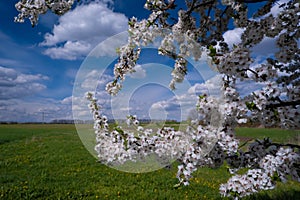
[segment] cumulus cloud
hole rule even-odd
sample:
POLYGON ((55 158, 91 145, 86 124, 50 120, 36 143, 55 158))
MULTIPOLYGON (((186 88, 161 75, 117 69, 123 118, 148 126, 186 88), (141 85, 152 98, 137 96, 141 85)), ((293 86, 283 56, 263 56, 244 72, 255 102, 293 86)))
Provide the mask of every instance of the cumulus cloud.
MULTIPOLYGON (((1 65, 6 66, 23 66, 21 65, 25 63, 23 63, 15 59, 16 58, 12 59, 0 58, 0 61, 1 65)), ((7 52, 7 48, 5 44, 4 46, 3 43, 2 43, 3 46, 6 50, 7 52)), ((0 50, 1 52, 1 48, 0 50)))
POLYGON ((5 99, 16 99, 25 97, 39 92, 47 88, 44 84, 40 83, 41 81, 48 80, 49 78, 40 74, 33 75, 29 74, 24 74, 20 73, 13 69, 9 68, 1 67, 0 65, 0 99, 4 100, 5 99))
POLYGON ((164 100, 162 101, 156 102, 153 104, 152 104, 151 108, 154 109, 158 109, 158 110, 162 109, 166 111, 171 111, 175 109, 178 109, 180 107, 180 103, 176 101, 176 98, 172 98, 168 100, 164 100))
POLYGON ((236 45, 239 44, 241 41, 241 36, 244 31, 244 29, 242 28, 234 28, 236 29, 226 31, 223 35, 225 43, 226 42, 230 47, 232 47, 234 43, 236 45))
POLYGON ((54 119, 72 119, 71 105, 63 105, 59 100, 42 97, 38 94, 43 93, 47 90, 46 82, 47 84, 49 77, 41 74, 25 73, 13 68, 0 66, 0 121, 37 122, 43 121, 48 122, 54 119))
MULTIPOLYGON (((273 54, 278 51, 278 46, 277 48, 276 43, 277 37, 273 38, 268 37, 264 37, 262 41, 258 44, 251 48, 252 55, 255 56, 260 56, 260 57, 264 56, 268 56, 271 54, 273 54)), ((244 29, 240 28, 236 28, 232 30, 230 30, 228 31, 223 34, 224 40, 232 49, 234 43, 236 45, 239 44, 241 41, 241 36, 244 31, 244 29)))
MULTIPOLYGON (((217 97, 221 95, 222 80, 221 75, 216 75, 216 76, 208 80, 204 83, 199 84, 199 83, 196 84, 189 88, 188 93, 189 95, 193 95, 193 94, 197 95, 206 93, 210 95, 211 96, 215 96, 217 97)), ((262 88, 265 84, 264 83, 260 83, 249 80, 250 81, 240 81, 238 80, 236 84, 237 91, 239 92, 241 96, 249 95, 252 92, 262 88)), ((188 98, 183 96, 182 98, 188 98)))
POLYGON ((9 68, 5 68, 0 66, 0 82, 1 86, 14 86, 14 84, 15 83, 11 82, 17 78, 17 74, 15 70, 9 68))
POLYGON ((49 122, 56 119, 72 119, 72 112, 70 104, 62 104, 62 101, 53 99, 43 98, 41 99, 32 99, 28 100, 20 99, 2 100, 0 98, 0 121, 8 121, 29 122, 49 122))
MULTIPOLYGON (((273 38, 265 37, 264 38, 259 44, 258 44, 251 49, 253 57, 254 56, 269 56, 273 54, 279 50, 277 46, 276 45, 276 41, 278 37, 273 38)), ((244 29, 240 28, 236 28, 232 30, 229 30, 223 34, 224 39, 227 44, 231 47, 235 44, 239 44, 241 41, 240 37, 244 31, 244 29)), ((279 0, 271 9, 271 14, 274 16, 278 16, 278 15, 283 9, 283 8, 279 6, 281 5, 288 2, 288 0, 279 0)), ((265 17, 264 15, 262 18, 265 17)))
POLYGON ((116 49, 126 44, 128 40, 128 33, 129 32, 125 31, 118 34, 116 34, 111 37, 109 37, 97 45, 89 54, 89 56, 97 58, 102 57, 117 57, 116 49))
POLYGON ((101 105, 101 111, 105 111, 110 110, 110 106, 111 97, 105 90, 106 84, 113 80, 113 76, 106 73, 100 70, 101 71, 94 69, 85 70, 85 73, 81 73, 81 75, 76 82, 77 87, 73 92, 72 96, 66 98, 61 101, 61 103, 67 105, 72 103, 73 115, 75 119, 80 119, 84 120, 91 119, 91 115, 88 107, 89 101, 85 97, 86 92, 93 92, 95 96, 98 100, 97 104, 101 105))
POLYGON ((116 13, 111 10, 107 7, 107 4, 98 1, 96 2, 92 2, 88 4, 84 4, 76 7, 73 11, 68 12, 59 19, 59 24, 54 26, 52 33, 46 33, 44 41, 40 44, 48 48, 43 52, 47 55, 55 59, 63 59, 72 60, 79 59, 86 55, 100 42, 113 35, 126 30, 128 19, 124 14, 116 13))
POLYGON ((76 96, 70 96, 66 97, 59 102, 62 105, 66 108, 69 108, 69 111, 73 110, 72 111, 72 112, 74 119, 91 119, 92 116, 88 108, 88 104, 89 104, 88 100, 83 96, 82 97, 76 96))
POLYGON ((195 94, 186 93, 184 94, 173 96, 173 97, 166 100, 160 101, 158 101, 152 104, 151 109, 153 113, 157 112, 158 113, 165 113, 168 119, 175 119, 180 121, 181 120, 187 119, 187 118, 189 114, 190 110, 195 109, 198 98, 195 94))
POLYGON ((72 96, 68 96, 70 97, 67 97, 60 101, 62 103, 60 104, 70 105, 72 102, 72 96))
POLYGON ((105 74, 98 73, 100 72, 96 70, 91 70, 93 71, 88 72, 86 76, 85 75, 85 79, 81 84, 81 88, 86 90, 87 91, 93 91, 96 89, 95 86, 98 88, 104 89, 107 83, 113 80, 115 78, 111 75, 103 73, 105 74))
MULTIPOLYGON (((221 75, 217 75, 203 83, 197 83, 189 88, 186 93, 183 93, 162 101, 158 101, 152 104, 151 108, 153 113, 157 112, 161 114, 163 110, 167 114, 168 118, 174 118, 178 120, 183 119, 187 119, 191 114, 195 110, 198 99, 198 95, 205 93, 211 95, 209 96, 221 97, 221 93, 222 81, 221 75)), ((263 84, 250 81, 242 81, 244 82, 237 81, 237 91, 243 96, 250 94, 250 93, 263 87, 263 84)))
POLYGON ((208 80, 204 83, 197 83, 191 87, 189 88, 188 93, 191 94, 203 94, 205 93, 213 96, 217 96, 220 95, 221 83, 222 85, 221 79, 222 81, 221 75, 217 75, 212 78, 208 80))
POLYGON ((273 4, 275 5, 271 8, 271 12, 273 16, 277 16, 283 9, 284 8, 280 7, 282 4, 287 3, 290 1, 288 0, 280 0, 275 3, 277 4, 273 4))
POLYGON ((91 51, 92 45, 86 42, 82 41, 74 41, 76 42, 71 41, 67 41, 62 47, 52 47, 44 51, 44 54, 49 55, 51 58, 56 59, 60 59, 60 58, 68 60, 75 60, 79 57, 86 55, 91 51))
POLYGON ((137 64, 134 68, 135 72, 134 73, 130 73, 129 76, 130 77, 136 79, 142 79, 146 77, 146 73, 145 69, 142 68, 142 66, 137 64))
POLYGON ((197 83, 189 88, 185 93, 178 94, 168 99, 160 101, 156 101, 156 102, 152 104, 151 109, 160 113, 163 111, 167 113, 167 117, 170 119, 184 120, 188 118, 190 114, 191 110, 193 110, 196 108, 196 104, 198 100, 198 95, 204 93, 208 94, 212 96, 220 96, 221 82, 221 75, 217 75, 212 78, 208 80, 204 83, 197 83))

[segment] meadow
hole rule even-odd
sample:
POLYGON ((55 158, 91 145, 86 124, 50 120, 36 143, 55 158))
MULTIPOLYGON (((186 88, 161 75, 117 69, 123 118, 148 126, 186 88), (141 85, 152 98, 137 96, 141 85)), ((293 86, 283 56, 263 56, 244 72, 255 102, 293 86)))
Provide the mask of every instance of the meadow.
MULTIPOLYGON (((230 176, 225 166, 217 169, 202 168, 196 171, 190 185, 186 187, 173 188, 177 182, 176 176, 177 168, 175 162, 171 168, 165 168, 152 172, 139 174, 127 173, 118 171, 101 164, 86 150, 78 136, 74 125, 36 124, 17 124, 13 125, 0 125, 0 199, 97 199, 215 199, 222 199, 219 194, 218 190, 220 184, 226 182, 230 176)), ((299 144, 300 134, 300 130, 261 129, 257 128, 238 128, 237 135, 243 140, 259 137, 269 137, 275 141, 280 142, 295 143, 299 144)), ((263 192, 244 199, 300 199, 300 183, 290 181, 285 184, 279 183, 275 190, 263 192)))

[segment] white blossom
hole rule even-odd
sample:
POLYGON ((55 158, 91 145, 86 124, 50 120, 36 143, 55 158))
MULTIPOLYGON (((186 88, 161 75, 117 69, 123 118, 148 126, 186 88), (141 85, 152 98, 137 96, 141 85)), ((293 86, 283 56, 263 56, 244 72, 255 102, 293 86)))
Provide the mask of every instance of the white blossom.
MULTIPOLYGON (((176 131, 170 127, 164 127, 156 131, 145 129, 139 125, 137 118, 133 115, 126 119, 128 124, 135 127, 136 133, 123 130, 109 132, 102 127, 103 116, 95 115, 96 106, 89 106, 96 117, 97 151, 100 157, 106 162, 122 162, 128 159, 134 160, 151 152, 163 160, 167 157, 178 159, 181 163, 178 167, 177 177, 180 184, 188 185, 193 173, 201 166, 219 167, 226 162, 230 167, 230 172, 234 175, 224 184, 220 185, 220 193, 224 196, 232 197, 236 199, 264 190, 272 189, 276 186, 272 178, 276 173, 283 182, 290 177, 300 182, 297 167, 299 163, 299 154, 296 150, 273 143, 268 139, 252 141, 248 146, 248 151, 239 150, 240 143, 235 137, 235 129, 238 124, 253 120, 258 121, 265 126, 298 127, 300 123, 299 116, 299 90, 299 51, 297 47, 299 38, 299 3, 292 2, 288 4, 282 5, 278 15, 269 14, 271 3, 254 13, 253 18, 248 18, 249 14, 246 5, 238 1, 222 0, 222 4, 226 6, 226 10, 219 8, 216 1, 209 2, 193 1, 187 5, 187 10, 179 10, 176 23, 169 24, 167 10, 173 9, 176 1, 146 0, 145 8, 151 11, 149 18, 139 21, 133 17, 129 23, 129 34, 128 43, 119 49, 120 58, 114 69, 115 80, 107 85, 106 90, 115 96, 121 88, 126 74, 134 71, 134 66, 139 58, 141 47, 150 44, 158 37, 162 38, 158 52, 162 55, 171 57, 175 62, 169 87, 175 90, 175 85, 183 81, 187 72, 187 58, 192 57, 197 61, 204 51, 214 69, 222 75, 221 97, 215 97, 208 94, 200 94, 196 105, 199 116, 202 116, 201 125, 199 120, 194 120, 192 124, 187 127, 186 131, 176 131), (268 57, 261 63, 254 65, 255 60, 252 54, 252 48, 261 43, 266 36, 274 39, 280 51, 268 57), (228 30, 231 18, 235 27, 240 27, 244 30, 241 36, 241 40, 230 50, 222 35, 228 30), (262 87, 243 97, 238 93, 236 85, 245 80, 261 83, 262 87), (251 168, 244 174, 235 175, 243 167, 251 168), (199 13, 200 19, 194 18, 193 12, 199 13), (214 9, 213 16, 207 14, 209 9, 214 9), (103 142, 102 137, 111 142, 103 142), (107 155, 107 147, 112 153, 107 155)), ((91 102, 96 102, 91 98, 91 102)))
POLYGON ((15 4, 16 9, 20 12, 16 18, 15 16, 15 22, 20 22, 20 23, 24 22, 25 18, 29 18, 31 22, 32 26, 34 26, 37 24, 38 20, 40 14, 45 14, 49 8, 53 13, 54 13, 58 15, 62 15, 71 9, 72 4, 73 6, 74 0, 22 0, 15 4))
MULTIPOLYGON (((114 80, 106 85, 106 91, 112 95, 117 95, 121 89, 127 73, 134 73, 134 67, 139 59, 142 47, 154 42, 158 38, 162 38, 158 50, 159 54, 172 58, 175 62, 169 87, 175 90, 175 84, 183 82, 187 72, 187 59, 191 57, 198 61, 204 51, 213 69, 222 75, 221 97, 215 97, 208 94, 200 94, 196 105, 198 113, 203 119, 193 121, 185 131, 177 131, 170 127, 164 127, 158 130, 146 129, 140 125, 137 116, 131 115, 127 118, 127 124, 131 127, 128 131, 120 127, 116 127, 110 131, 107 118, 101 113, 101 109, 92 93, 87 93, 86 98, 90 101, 89 108, 93 116, 96 141, 95 149, 101 162, 109 165, 114 164, 122 164, 128 160, 135 161, 152 153, 156 154, 162 163, 169 159, 177 159, 180 163, 177 174, 179 184, 188 185, 193 173, 200 167, 204 166, 217 167, 227 163, 233 176, 225 183, 220 186, 220 195, 237 199, 264 190, 274 189, 275 185, 274 176, 278 176, 283 183, 290 178, 300 182, 299 173, 300 160, 299 146, 291 144, 282 144, 274 143, 268 139, 252 141, 248 146, 248 150, 244 151, 239 148, 240 143, 235 137, 235 129, 238 124, 247 122, 249 120, 256 121, 267 127, 278 126, 285 128, 300 128, 300 104, 299 35, 300 6, 298 2, 291 0, 281 5, 276 14, 272 13, 272 2, 268 2, 265 6, 256 10, 251 19, 247 5, 250 1, 221 0, 222 6, 216 1, 187 1, 187 10, 180 9, 174 19, 170 20, 169 10, 176 8, 176 1, 147 0, 144 7, 152 12, 148 18, 138 21, 136 17, 131 18, 128 24, 128 43, 118 49, 119 60, 114 67, 114 80), (262 58, 262 63, 254 64, 257 60, 253 58, 253 48, 261 43, 266 36, 276 41, 278 51, 262 58), (240 28, 244 30, 238 43, 230 49, 223 36, 226 31, 232 28, 232 24, 236 28, 240 28), (261 88, 244 97, 237 90, 237 84, 246 80, 261 84, 261 88), (250 168, 245 174, 236 174, 240 168, 250 168)), ((29 18, 33 26, 37 24, 38 16, 45 13, 48 9, 59 15, 63 14, 71 8, 74 0, 22 0, 16 4, 16 9, 21 13, 15 18, 15 22, 23 22, 25 18, 29 18)))

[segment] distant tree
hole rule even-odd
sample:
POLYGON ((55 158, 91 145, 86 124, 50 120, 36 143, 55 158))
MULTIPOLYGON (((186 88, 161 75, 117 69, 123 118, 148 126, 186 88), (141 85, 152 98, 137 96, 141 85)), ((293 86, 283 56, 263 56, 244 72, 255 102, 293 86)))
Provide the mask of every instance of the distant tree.
MULTIPOLYGON (((276 177, 281 181, 285 181, 290 178, 299 181, 300 163, 299 146, 292 144, 281 144, 272 142, 268 139, 258 140, 249 144, 249 149, 245 151, 239 148, 240 143, 235 137, 235 128, 238 124, 246 122, 249 116, 258 121, 266 127, 277 126, 284 128, 300 128, 300 81, 299 30, 300 6, 298 0, 288 0, 283 2, 275 0, 186 0, 186 9, 179 9, 178 14, 175 18, 170 11, 176 9, 176 0, 147 0, 144 7, 151 11, 149 18, 139 21, 134 17, 129 20, 128 30, 129 34, 128 43, 119 49, 119 60, 114 69, 115 80, 107 84, 106 91, 115 96, 121 88, 126 74, 134 72, 134 67, 140 55, 141 47, 150 44, 158 37, 163 38, 158 50, 159 54, 170 57, 175 61, 170 88, 175 89, 176 84, 183 81, 187 72, 187 58, 192 57, 197 61, 202 56, 207 56, 209 65, 218 71, 223 77, 222 96, 218 98, 207 94, 200 95, 197 104, 198 113, 208 120, 203 124, 193 123, 184 132, 165 127, 153 135, 148 130, 140 126, 136 116, 132 116, 128 118, 136 127, 139 135, 118 128, 111 132, 108 129, 107 118, 101 114, 95 99, 91 93, 87 93, 87 97, 91 102, 90 107, 94 115, 97 144, 96 148, 99 158, 103 163, 124 162, 144 155, 151 150, 160 157, 168 156, 179 158, 180 162, 177 175, 179 182, 178 186, 182 184, 188 185, 193 172, 198 168, 204 166, 218 167, 226 163, 230 166, 230 170, 234 175, 224 184, 220 185, 220 193, 224 196, 239 198, 260 191, 274 188, 276 177), (262 42, 264 38, 274 39, 278 48, 277 52, 268 56, 260 64, 254 65, 253 48, 262 42), (237 85, 245 81, 251 81, 265 86, 243 97, 237 91, 237 85), (224 33, 235 28, 242 29, 240 42, 231 46, 224 41, 224 33), (250 17, 249 9, 249 4, 257 4, 257 8, 250 17), (240 168, 250 168, 244 175, 235 174, 240 168), (270 11, 277 5, 277 12, 270 11)), ((23 0, 15 5, 20 12, 15 21, 22 22, 26 18, 30 19, 33 26, 37 23, 38 15, 44 13, 49 9, 56 14, 63 14, 71 8, 73 1, 55 0, 23 0)))

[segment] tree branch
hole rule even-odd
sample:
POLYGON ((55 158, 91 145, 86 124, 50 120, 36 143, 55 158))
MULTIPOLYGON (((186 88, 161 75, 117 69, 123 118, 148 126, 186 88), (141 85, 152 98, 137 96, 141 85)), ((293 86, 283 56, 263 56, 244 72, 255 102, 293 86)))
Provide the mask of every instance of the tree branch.
POLYGON ((187 12, 186 12, 188 16, 196 9, 201 7, 204 6, 209 5, 215 2, 214 0, 206 2, 204 2, 200 3, 196 5, 195 4, 194 2, 196 1, 193 1, 192 5, 188 10, 187 12))
POLYGON ((272 108, 284 107, 289 106, 295 106, 300 105, 300 100, 295 100, 297 101, 288 101, 286 102, 282 101, 278 103, 275 103, 266 105, 267 110, 269 107, 269 109, 272 108))
MULTIPOLYGON (((268 0, 237 0, 237 2, 244 3, 257 3, 261 2, 270 1, 268 0)), ((278 0, 272 0, 274 2, 278 0)))
POLYGON ((275 145, 277 147, 282 147, 286 146, 287 147, 296 148, 300 149, 300 145, 294 144, 285 144, 275 143, 271 143, 271 145, 275 145))

